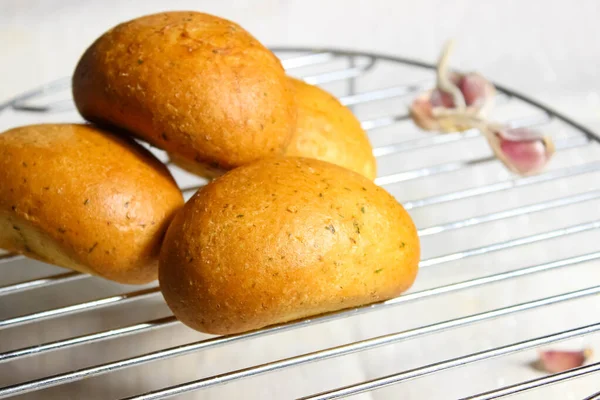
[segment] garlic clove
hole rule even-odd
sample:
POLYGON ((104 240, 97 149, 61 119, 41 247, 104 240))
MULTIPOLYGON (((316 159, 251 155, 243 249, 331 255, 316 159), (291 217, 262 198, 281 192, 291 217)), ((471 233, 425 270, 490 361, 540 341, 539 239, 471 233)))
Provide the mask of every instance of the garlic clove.
POLYGON ((555 147, 551 138, 533 130, 522 128, 508 128, 496 126, 489 126, 482 130, 489 142, 496 157, 510 170, 520 175, 529 175, 534 174, 542 170, 548 163, 555 151, 555 147))
POLYGON ((484 77, 476 73, 468 73, 463 76, 458 83, 458 86, 465 99, 466 106, 480 106, 486 102, 489 95, 488 91, 491 89, 487 88, 490 84, 484 77))
MULTIPOLYGON (((486 85, 489 83, 482 76, 476 73, 458 74, 454 72, 454 77, 450 79, 453 84, 457 86, 464 99, 465 105, 467 106, 478 106, 482 104, 486 101, 487 91, 486 85)), ((431 91, 429 101, 432 107, 456 108, 456 106, 452 95, 441 89, 437 88, 431 91)))
POLYGON ((454 108, 454 102, 452 96, 448 93, 438 89, 435 89, 431 91, 429 99, 429 103, 431 107, 454 108))
POLYGON ((501 140, 500 146, 503 153, 511 162, 519 172, 537 171, 543 168, 547 162, 546 151, 546 147, 542 140, 526 141, 519 141, 501 140))
POLYGON ((492 107, 495 94, 495 87, 481 75, 473 72, 463 74, 456 72, 448 71, 448 60, 452 47, 452 41, 445 46, 440 58, 437 69, 437 83, 435 88, 420 95, 415 99, 410 108, 410 116, 417 125, 424 130, 445 132, 462 131, 474 127, 464 123, 473 118, 482 119, 492 107))
POLYGON ((530 364, 533 368, 542 372, 551 373, 558 373, 582 366, 591 357, 593 353, 591 349, 586 349, 579 351, 560 351, 556 350, 540 351, 538 360, 530 364))
POLYGON ((426 94, 418 96, 413 102, 409 110, 411 118, 415 124, 424 130, 431 131, 439 130, 439 124, 433 116, 433 107, 430 101, 430 96, 428 92, 426 94))

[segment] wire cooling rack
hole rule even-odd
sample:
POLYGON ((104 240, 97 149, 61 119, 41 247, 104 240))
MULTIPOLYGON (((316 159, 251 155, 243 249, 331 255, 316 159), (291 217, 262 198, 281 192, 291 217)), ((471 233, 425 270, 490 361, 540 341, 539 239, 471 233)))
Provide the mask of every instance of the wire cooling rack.
MULTIPOLYGON (((531 398, 596 399, 600 388, 600 362, 594 361, 575 369, 552 375, 540 374, 526 365, 537 356, 533 349, 549 345, 579 347, 598 342, 598 281, 600 173, 599 137, 576 122, 517 92, 499 86, 493 119, 516 126, 533 126, 554 136, 558 152, 546 171, 531 177, 511 176, 493 156, 477 130, 444 134, 421 133, 410 121, 406 110, 414 96, 434 85, 434 70, 430 64, 395 57, 347 51, 303 49, 276 49, 289 73, 332 91, 359 116, 372 141, 380 172, 376 181, 397 197, 414 217, 424 246, 418 281, 409 292, 392 300, 236 335, 215 337, 191 331, 177 322, 163 303, 156 285, 133 288, 10 255, 1 254, 0 264, 0 398, 22 395, 26 398, 112 398, 153 399, 189 394, 189 398, 276 398, 333 399, 356 395, 371 399, 416 399, 433 398, 494 399, 524 393, 531 398)), ((62 79, 0 105, 0 121, 8 126, 33 122, 77 120, 70 97, 69 79, 62 79)), ((206 182, 171 167, 186 197, 206 182)), ((152 148, 165 161, 165 154, 152 148)))

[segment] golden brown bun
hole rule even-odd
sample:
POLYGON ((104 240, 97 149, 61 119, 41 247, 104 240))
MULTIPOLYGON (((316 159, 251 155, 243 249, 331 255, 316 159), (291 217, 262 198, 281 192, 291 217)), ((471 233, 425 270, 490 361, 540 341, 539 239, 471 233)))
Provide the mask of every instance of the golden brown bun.
POLYGON ((294 78, 289 78, 295 90, 298 112, 296 132, 286 150, 286 155, 313 158, 333 163, 345 167, 361 174, 372 180, 376 178, 376 161, 367 134, 362 128, 360 123, 350 110, 344 106, 333 96, 324 90, 294 78))
POLYGON ((83 55, 75 71, 73 79, 73 96, 78 109, 85 118, 91 121, 111 124, 126 129, 138 137, 191 162, 208 165, 211 170, 226 170, 268 156, 281 154, 288 143, 295 128, 296 112, 292 91, 279 59, 237 24, 214 16, 195 12, 167 12, 142 17, 119 25, 102 35, 83 55))
POLYGON ((131 140, 118 137, 88 125, 64 124, 46 124, 21 127, 0 134, 0 248, 19 253, 49 263, 101 276, 122 283, 145 283, 156 279, 158 254, 164 233, 173 215, 183 204, 182 195, 168 171, 152 154, 131 140))
POLYGON ((417 272, 420 250, 416 229, 409 215, 393 197, 366 178, 347 169, 314 159, 278 157, 267 159, 238 168, 213 181, 195 194, 175 217, 167 232, 160 257, 159 278, 162 294, 178 319, 190 327, 208 333, 227 334, 251 330, 273 324, 395 297, 412 285, 417 272))

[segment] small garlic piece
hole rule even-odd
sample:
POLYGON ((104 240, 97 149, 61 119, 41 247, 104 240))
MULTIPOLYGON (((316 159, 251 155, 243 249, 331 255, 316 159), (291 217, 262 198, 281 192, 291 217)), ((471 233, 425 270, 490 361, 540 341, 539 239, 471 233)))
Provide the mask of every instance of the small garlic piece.
POLYGON ((463 74, 456 72, 448 71, 448 60, 453 48, 453 44, 451 40, 445 47, 438 63, 436 88, 422 94, 416 98, 410 108, 410 114, 414 122, 423 129, 430 131, 450 132, 455 131, 462 131, 473 127, 469 124, 472 118, 484 118, 486 114, 493 105, 495 90, 494 86, 478 73, 472 72, 463 74))
POLYGON ((520 175, 529 175, 534 174, 542 170, 548 163, 555 151, 555 145, 551 138, 537 131, 525 128, 509 128, 498 125, 488 125, 480 129, 486 137, 496 157, 510 170, 520 175))
POLYGON ((542 372, 554 374, 554 373, 558 373, 582 366, 592 355, 592 350, 588 348, 580 351, 562 351, 556 350, 540 351, 538 360, 530 364, 534 369, 542 372))

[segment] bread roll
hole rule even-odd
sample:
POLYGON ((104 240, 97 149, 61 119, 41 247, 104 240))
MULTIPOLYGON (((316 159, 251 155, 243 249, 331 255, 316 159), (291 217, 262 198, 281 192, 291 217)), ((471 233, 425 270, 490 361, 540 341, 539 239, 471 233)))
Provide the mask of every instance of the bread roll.
POLYGON ((237 24, 211 15, 195 12, 166 12, 142 17, 120 24, 104 34, 87 49, 76 68, 73 79, 73 96, 78 109, 87 120, 118 126, 170 153, 186 168, 207 176, 219 175, 225 170, 268 156, 280 154, 288 143, 295 128, 296 112, 292 90, 279 60, 252 36, 237 24))
POLYGON ((362 128, 360 123, 350 110, 344 106, 333 96, 324 90, 294 78, 289 78, 295 90, 298 113, 296 131, 286 151, 286 155, 320 159, 342 166, 357 172, 372 180, 376 178, 376 161, 367 134, 362 128))
POLYGON ((56 265, 96 275, 122 283, 142 284, 156 279, 160 245, 168 224, 174 214, 183 204, 182 195, 168 171, 153 155, 132 140, 118 137, 88 125, 64 124, 45 124, 21 127, 0 134, 0 248, 56 265))
POLYGON ((281 157, 267 159, 238 168, 215 180, 197 192, 177 214, 167 232, 160 257, 159 278, 162 293, 173 312, 183 323, 199 331, 217 334, 231 334, 313 315, 384 300, 397 296, 412 284, 417 273, 420 250, 416 229, 409 215, 393 197, 366 178, 347 169, 314 159, 281 157))

